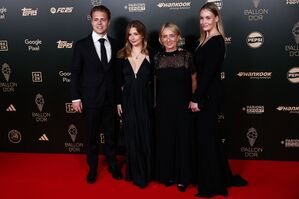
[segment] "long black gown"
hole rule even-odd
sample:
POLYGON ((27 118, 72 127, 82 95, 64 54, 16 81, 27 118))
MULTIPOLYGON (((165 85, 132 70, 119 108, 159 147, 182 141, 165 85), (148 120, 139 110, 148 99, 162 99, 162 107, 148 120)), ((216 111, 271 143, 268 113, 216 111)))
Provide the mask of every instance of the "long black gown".
POLYGON ((187 186, 191 181, 191 113, 188 106, 192 96, 191 79, 191 75, 194 71, 192 58, 191 54, 186 51, 175 51, 170 53, 164 52, 160 53, 155 56, 156 92, 157 90, 155 115, 156 133, 156 177, 158 181, 167 185, 171 182, 187 186))
POLYGON ((123 114, 122 116, 125 140, 126 154, 126 180, 133 180, 133 183, 143 188, 149 181, 152 177, 153 164, 152 143, 153 129, 152 131, 153 99, 152 93, 153 67, 145 57, 136 75, 128 59, 123 59, 119 61, 118 76, 118 101, 122 103, 123 114))
POLYGON ((223 37, 220 34, 209 39, 205 44, 198 47, 194 54, 197 74, 197 88, 193 97, 193 101, 199 103, 201 111, 197 113, 196 126, 198 161, 198 195, 202 197, 210 197, 216 195, 228 195, 226 188, 231 185, 240 186, 248 184, 239 175, 233 176, 226 158, 221 140, 218 119, 218 115, 223 109, 223 88, 221 80, 222 63, 223 63, 225 52, 225 45, 223 37))

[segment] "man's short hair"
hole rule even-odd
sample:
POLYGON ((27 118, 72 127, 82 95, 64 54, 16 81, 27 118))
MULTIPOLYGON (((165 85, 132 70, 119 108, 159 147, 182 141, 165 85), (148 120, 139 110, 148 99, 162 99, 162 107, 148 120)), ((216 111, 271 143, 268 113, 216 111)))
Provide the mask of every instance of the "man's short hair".
POLYGON ((110 10, 105 6, 103 5, 98 5, 100 6, 95 6, 91 9, 90 14, 91 19, 93 14, 93 13, 97 11, 105 12, 107 14, 108 18, 108 20, 110 20, 111 14, 110 10))

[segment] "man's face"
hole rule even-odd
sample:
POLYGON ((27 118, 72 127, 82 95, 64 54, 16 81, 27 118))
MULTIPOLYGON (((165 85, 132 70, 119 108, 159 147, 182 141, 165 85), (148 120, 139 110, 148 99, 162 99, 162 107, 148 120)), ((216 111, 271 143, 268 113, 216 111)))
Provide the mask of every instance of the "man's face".
POLYGON ((107 32, 108 27, 110 23, 110 22, 106 13, 101 11, 96 11, 92 13, 91 23, 92 27, 95 32, 100 35, 105 35, 107 32))

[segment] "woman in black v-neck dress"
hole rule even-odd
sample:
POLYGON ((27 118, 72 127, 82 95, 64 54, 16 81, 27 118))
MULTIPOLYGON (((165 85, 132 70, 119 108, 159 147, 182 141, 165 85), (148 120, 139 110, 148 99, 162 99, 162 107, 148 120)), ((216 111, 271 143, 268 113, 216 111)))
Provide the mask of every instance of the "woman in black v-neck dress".
POLYGON ((152 93, 153 67, 149 58, 149 55, 146 44, 146 34, 144 25, 139 21, 132 21, 127 25, 126 40, 126 46, 119 52, 118 77, 118 101, 117 110, 123 121, 123 127, 125 139, 126 155, 126 174, 125 179, 132 182, 141 188, 146 187, 153 175, 152 166, 153 162, 152 145, 152 139, 153 133, 152 129, 153 99, 152 93))
POLYGON ((225 56, 225 44, 223 27, 217 6, 212 3, 206 3, 200 10, 200 20, 201 32, 200 43, 195 52, 195 63, 197 75, 197 88, 194 94, 190 109, 194 112, 197 112, 196 117, 196 131, 197 141, 198 163, 198 192, 197 196, 202 197, 212 197, 218 195, 228 196, 227 187, 230 186, 242 186, 247 185, 247 182, 238 175, 233 176, 224 152, 219 130, 218 115, 222 109, 223 100, 223 91, 221 79, 222 64, 225 56))

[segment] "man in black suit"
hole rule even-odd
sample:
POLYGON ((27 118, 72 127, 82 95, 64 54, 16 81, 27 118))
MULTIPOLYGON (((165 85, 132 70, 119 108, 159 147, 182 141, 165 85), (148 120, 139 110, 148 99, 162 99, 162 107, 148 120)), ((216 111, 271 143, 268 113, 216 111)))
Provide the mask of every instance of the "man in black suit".
POLYGON ((87 37, 80 40, 75 44, 71 70, 71 95, 73 108, 76 112, 83 113, 85 118, 87 162, 89 166, 89 171, 87 177, 87 183, 93 183, 96 181, 98 164, 98 156, 99 134, 101 128, 104 134, 105 140, 104 150, 109 171, 115 179, 121 179, 122 175, 117 165, 115 138, 115 115, 116 109, 114 96, 115 88, 115 59, 118 47, 114 39, 108 36, 107 33, 110 21, 110 10, 103 5, 92 7, 90 14, 93 32, 87 37))

